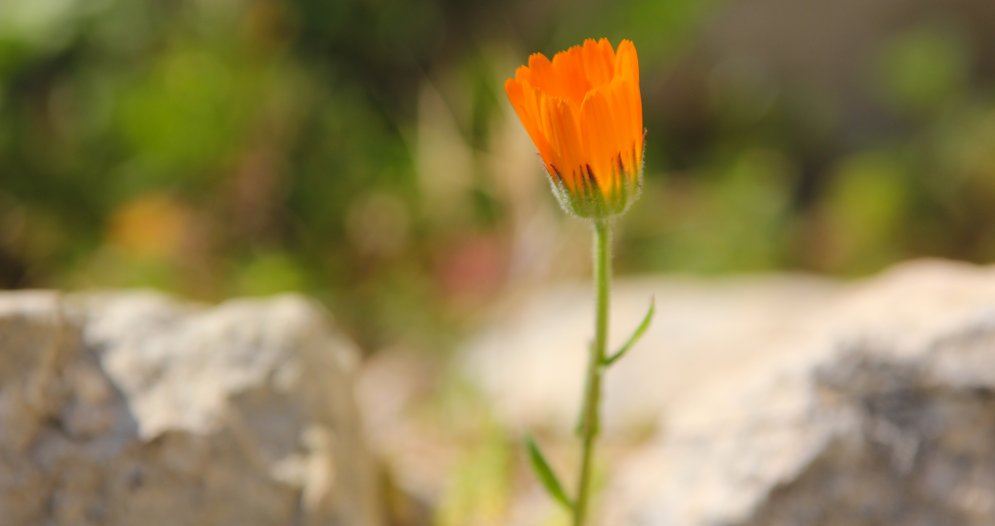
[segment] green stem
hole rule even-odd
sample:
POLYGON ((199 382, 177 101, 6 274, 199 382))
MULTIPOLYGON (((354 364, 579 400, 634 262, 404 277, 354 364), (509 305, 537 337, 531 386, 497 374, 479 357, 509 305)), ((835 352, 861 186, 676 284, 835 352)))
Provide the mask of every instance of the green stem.
POLYGON ((610 278, 610 226, 606 220, 597 220, 594 224, 595 229, 594 252, 594 276, 596 287, 595 341, 591 348, 585 386, 583 404, 578 429, 582 442, 582 460, 573 515, 573 526, 584 526, 588 508, 595 440, 600 430, 600 417, 599 410, 601 391, 601 381, 604 370, 607 342, 610 278))

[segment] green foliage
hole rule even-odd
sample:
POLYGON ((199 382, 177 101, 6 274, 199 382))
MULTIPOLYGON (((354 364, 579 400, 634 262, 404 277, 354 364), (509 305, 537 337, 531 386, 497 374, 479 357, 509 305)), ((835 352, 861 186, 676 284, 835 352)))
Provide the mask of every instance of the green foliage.
POLYGON ((655 313, 655 298, 651 298, 650 304, 644 317, 640 323, 627 340, 618 350, 604 359, 604 366, 610 366, 616 362, 626 354, 641 338, 650 325, 655 313))
POLYGON ((449 481, 447 490, 440 504, 434 522, 435 526, 461 526, 469 524, 485 526, 506 524, 510 498, 513 450, 502 431, 494 425, 484 438, 470 448, 458 462, 449 481))
POLYGON ((910 210, 912 187, 908 170, 901 157, 883 152, 875 152, 853 156, 842 161, 827 192, 823 217, 826 235, 825 268, 835 270, 867 271, 876 269, 901 257, 897 242, 901 238, 910 210))
POLYGON ((586 37, 632 38, 640 51, 647 137, 646 185, 642 196, 619 226, 618 266, 624 271, 749 272, 790 268, 848 274, 871 272, 901 258, 924 254, 984 261, 995 257, 995 98, 990 73, 991 55, 954 16, 880 32, 860 57, 847 57, 855 76, 826 87, 793 70, 834 65, 821 54, 760 48, 742 52, 709 24, 730 5, 720 0, 585 2, 582 10, 559 3, 467 1, 255 0, 250 2, 33 0, 0 3, 0 286, 155 286, 207 299, 299 289, 328 301, 367 349, 408 337, 430 348, 444 348, 455 330, 496 294, 518 260, 535 206, 554 206, 537 163, 517 150, 524 134, 509 114, 501 81, 533 50, 552 52, 586 37))
POLYGON ((634 261, 650 268, 687 269, 702 272, 756 271, 774 269, 784 264, 789 246, 790 181, 794 174, 789 160, 780 152, 765 150, 745 150, 729 160, 719 161, 713 173, 701 174, 701 178, 667 187, 658 188, 651 186, 626 221, 632 223, 627 242, 634 261))
POLYGON ((930 27, 910 31, 894 39, 882 51, 879 58, 878 73, 880 86, 885 102, 903 111, 918 112, 930 111, 950 102, 964 91, 967 84, 971 57, 970 50, 955 28, 934 28, 930 27))
POLYGON ((526 447, 531 467, 538 478, 549 495, 566 509, 571 509, 573 505, 568 497, 555 473, 532 436, 526 437, 526 447))
POLYGON ((282 253, 267 253, 263 254, 254 254, 246 259, 246 263, 236 274, 233 290, 239 295, 270 295, 290 291, 306 293, 309 289, 307 272, 290 255, 282 253))

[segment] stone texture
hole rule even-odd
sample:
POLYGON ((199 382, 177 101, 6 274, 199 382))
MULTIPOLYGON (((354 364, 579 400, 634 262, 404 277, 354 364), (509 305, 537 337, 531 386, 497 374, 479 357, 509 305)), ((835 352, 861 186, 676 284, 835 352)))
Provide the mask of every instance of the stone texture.
MULTIPOLYGON (((654 326, 631 355, 608 373, 606 413, 609 419, 604 457, 613 459, 600 505, 600 524, 661 526, 916 525, 979 525, 995 523, 995 355, 995 268, 929 261, 902 265, 863 282, 837 284, 791 278, 701 282, 650 279, 623 283, 616 291, 615 334, 639 320, 638 304, 652 292, 661 300, 654 326), (611 447, 639 434, 650 428, 650 439, 622 454, 613 453, 611 447)), ((591 308, 584 290, 562 290, 518 309, 470 347, 465 366, 512 427, 544 428, 564 443, 576 408, 580 373, 591 308)))
MULTIPOLYGON (((720 382, 726 373, 736 374, 762 357, 743 342, 761 342, 770 349, 811 330, 798 322, 816 306, 831 301, 842 287, 830 281, 806 276, 760 276, 715 280, 676 278, 617 279, 613 287, 609 332, 610 348, 618 347, 641 320, 652 297, 656 301, 656 316, 640 344, 605 377, 605 427, 608 434, 618 434, 654 425, 659 415, 692 394, 705 383, 720 382)), ((469 377, 486 392, 504 422, 516 429, 545 429, 563 435, 571 435, 579 407, 588 344, 593 334, 593 290, 587 286, 566 285, 502 306, 487 329, 467 344, 463 366, 469 377)))
MULTIPOLYGON (((647 450, 631 459, 609 494, 620 512, 608 518, 609 524, 783 526, 792 525, 981 525, 995 523, 995 380, 995 269, 920 262, 897 269, 852 289, 806 317, 812 334, 786 343, 783 350, 724 384, 709 386, 663 418, 663 430, 647 450)), ((741 343, 765 354, 766 341, 741 343)))
POLYGON ((153 525, 194 524, 375 526, 379 521, 371 461, 363 446, 352 394, 356 351, 330 328, 322 309, 304 299, 289 296, 270 300, 229 302, 214 308, 181 303, 150 293, 63 296, 49 292, 0 293, 0 516, 4 525, 153 525))

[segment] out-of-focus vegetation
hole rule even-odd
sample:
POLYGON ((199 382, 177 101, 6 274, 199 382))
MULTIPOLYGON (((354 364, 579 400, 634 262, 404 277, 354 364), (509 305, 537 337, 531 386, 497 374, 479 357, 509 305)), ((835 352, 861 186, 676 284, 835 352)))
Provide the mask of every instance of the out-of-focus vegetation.
MULTIPOLYGON (((772 0, 747 9, 721 0, 496 2, 443 0, 8 0, 0 3, 0 284, 6 287, 159 287, 206 299, 297 290, 323 298, 368 349, 407 337, 438 345, 440 332, 487 303, 533 264, 544 279, 574 268, 569 247, 543 259, 531 234, 546 223, 564 226, 525 136, 506 105, 502 80, 535 49, 550 53, 590 36, 632 37, 640 52, 648 140, 645 194, 621 224, 618 259, 621 272, 731 272, 797 269, 843 274, 867 273, 899 259, 928 254, 984 262, 995 256, 995 50, 995 17, 984 0, 936 4, 934 13, 910 13, 902 24, 868 23, 832 33, 804 30, 826 25, 817 12, 792 20, 772 0)), ((572 252, 583 261, 588 247, 572 252)))

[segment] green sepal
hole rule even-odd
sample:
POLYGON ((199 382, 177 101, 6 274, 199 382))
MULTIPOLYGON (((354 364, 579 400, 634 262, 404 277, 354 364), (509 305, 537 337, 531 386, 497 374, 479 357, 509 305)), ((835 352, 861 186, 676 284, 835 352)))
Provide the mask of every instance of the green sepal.
POLYGON ((528 435, 525 439, 531 466, 543 485, 549 495, 555 500, 569 510, 573 510, 573 505, 563 489, 557 477, 548 463, 532 436, 528 435))
POLYGON ((629 351, 638 341, 643 335, 650 325, 655 312, 655 298, 651 297, 651 301, 648 310, 643 319, 624 345, 617 351, 603 360, 603 365, 607 367, 612 365, 629 351))

